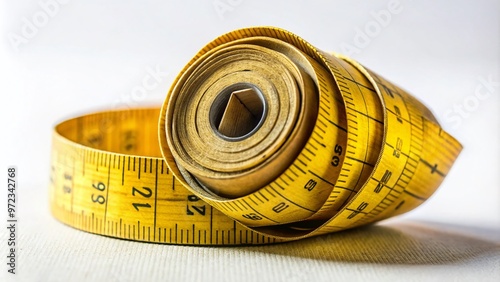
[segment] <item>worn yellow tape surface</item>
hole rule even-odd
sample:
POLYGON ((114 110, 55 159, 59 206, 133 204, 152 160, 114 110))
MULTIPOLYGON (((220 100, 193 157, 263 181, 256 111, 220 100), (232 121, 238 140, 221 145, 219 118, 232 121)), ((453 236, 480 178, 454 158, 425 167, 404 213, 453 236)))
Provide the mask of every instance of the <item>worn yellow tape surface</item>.
POLYGON ((89 232, 120 238, 161 243, 209 245, 260 244, 292 240, 346 229, 380 220, 409 211, 429 198, 445 177, 461 149, 461 145, 443 130, 427 108, 400 88, 348 58, 323 52, 292 33, 277 28, 264 27, 237 30, 217 38, 202 49, 186 66, 175 80, 162 109, 137 109, 96 113, 68 120, 56 126, 53 139, 50 198, 53 215, 64 223, 89 232))

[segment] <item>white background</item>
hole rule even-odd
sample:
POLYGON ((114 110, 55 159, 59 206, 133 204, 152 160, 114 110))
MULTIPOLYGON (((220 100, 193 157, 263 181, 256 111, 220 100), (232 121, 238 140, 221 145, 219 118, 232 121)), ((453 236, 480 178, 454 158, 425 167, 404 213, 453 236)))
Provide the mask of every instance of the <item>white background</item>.
MULTIPOLYGON (((363 64, 407 90, 431 108, 444 128, 463 144, 464 149, 445 181, 433 197, 416 210, 402 216, 400 220, 433 222, 459 230, 484 230, 499 243, 500 221, 500 130, 499 103, 500 87, 499 2, 492 0, 466 1, 427 1, 395 0, 399 8, 386 22, 377 22, 377 14, 388 9, 389 0, 365 1, 256 1, 245 0, 163 1, 87 1, 69 0, 57 2, 46 0, 26 1, 2 1, 0 8, 0 92, 1 106, 0 171, 11 165, 17 165, 19 172, 19 197, 20 236, 34 236, 49 241, 54 233, 65 232, 71 234, 79 232, 56 222, 51 218, 48 207, 49 158, 52 129, 55 124, 69 117, 92 111, 121 107, 160 104, 177 72, 200 48, 217 36, 237 28, 260 25, 278 26, 295 33, 321 49, 345 53, 348 45, 357 49, 351 56, 363 64), (149 72, 155 69, 162 71, 157 86, 143 95, 135 92, 149 72), (360 33, 367 34, 364 44, 360 44, 360 33), (46 9, 41 3, 58 3, 46 9), (465 110, 462 114, 457 113, 460 106, 465 110), (483 81, 491 81, 486 88, 483 81)), ((1 214, 5 214, 6 189, 0 189, 1 214)), ((31 278, 38 277, 25 266, 22 271, 31 278)), ((39 269, 47 280, 49 270, 39 269)), ((86 234, 74 236, 89 236, 93 241, 100 237, 86 234)), ((0 275, 6 272, 2 265, 0 275)), ((6 238, 2 227, 0 233, 6 238)))

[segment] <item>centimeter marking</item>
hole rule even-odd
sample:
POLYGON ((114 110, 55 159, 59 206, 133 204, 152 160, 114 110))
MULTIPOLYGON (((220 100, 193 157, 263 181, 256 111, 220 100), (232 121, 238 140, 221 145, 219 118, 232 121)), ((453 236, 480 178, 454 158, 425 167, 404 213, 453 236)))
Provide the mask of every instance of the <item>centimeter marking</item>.
MULTIPOLYGON (((204 207, 203 213, 193 210, 196 214, 188 215, 188 198, 196 197, 180 185, 176 185, 176 180, 170 177, 169 171, 164 169, 165 165, 163 159, 140 157, 118 156, 120 167, 113 166, 111 153, 96 151, 90 151, 84 148, 79 152, 72 150, 66 150, 66 145, 55 137, 56 149, 53 153, 52 175, 52 210, 63 222, 89 232, 132 240, 174 244, 221 245, 263 244, 280 242, 280 240, 259 234, 242 226, 206 204, 201 199, 197 199, 198 207, 204 207), (87 205, 66 205, 64 188, 56 184, 61 180, 66 178, 77 179, 93 174, 94 183, 102 182, 107 183, 105 201, 105 208, 100 211, 92 208, 87 205), (120 201, 121 209, 125 212, 123 205, 129 204, 132 211, 133 203, 123 203, 124 196, 116 197, 117 193, 122 193, 138 183, 143 185, 154 184, 154 190, 151 194, 153 205, 146 210, 138 210, 136 216, 137 220, 126 217, 120 216, 113 199, 120 201), (69 159, 73 159, 72 173, 64 172, 69 159), (142 171, 141 179, 135 172, 142 171), (94 164, 98 168, 89 170, 94 164), (169 190, 166 186, 177 187, 169 190), (127 161, 131 163, 129 167, 125 165, 127 161), (218 224, 213 224, 214 216, 218 224), (92 154, 92 158, 87 158, 88 154, 92 154), (153 217, 152 221, 144 220, 153 217), (113 179, 117 174, 121 177, 113 179), (109 213, 112 206, 113 214, 109 213), (167 205, 160 205, 168 201, 167 205), (174 207, 171 203, 178 203, 174 207), (195 219, 202 216, 202 220, 195 219)), ((72 182, 70 196, 92 203, 90 195, 92 187, 72 182), (88 199, 83 199, 84 195, 88 195, 88 199)))

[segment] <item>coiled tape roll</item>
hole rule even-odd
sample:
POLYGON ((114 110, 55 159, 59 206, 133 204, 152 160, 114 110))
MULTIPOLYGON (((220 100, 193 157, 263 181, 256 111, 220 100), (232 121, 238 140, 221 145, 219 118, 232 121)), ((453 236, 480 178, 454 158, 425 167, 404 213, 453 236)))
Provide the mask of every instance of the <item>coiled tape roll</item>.
POLYGON ((207 45, 189 62, 176 79, 161 109, 142 109, 102 112, 69 120, 56 126, 53 143, 51 190, 51 205, 54 216, 67 224, 86 231, 126 239, 164 243, 203 245, 259 244, 293 240, 351 228, 401 214, 414 208, 430 197, 445 177, 461 149, 461 145, 441 128, 432 114, 425 106, 401 89, 352 60, 337 54, 328 54, 314 47, 296 35, 278 28, 260 27, 237 30, 221 36, 207 45))

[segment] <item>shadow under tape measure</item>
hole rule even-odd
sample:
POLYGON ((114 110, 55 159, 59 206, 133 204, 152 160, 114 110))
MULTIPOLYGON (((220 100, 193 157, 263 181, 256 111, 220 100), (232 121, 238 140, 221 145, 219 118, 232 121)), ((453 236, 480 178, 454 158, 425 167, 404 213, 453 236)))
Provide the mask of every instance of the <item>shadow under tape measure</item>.
MULTIPOLYGON (((500 257, 500 239, 496 239, 495 242, 477 237, 465 235, 469 233, 479 233, 472 227, 463 226, 457 227, 440 223, 410 221, 408 222, 397 222, 381 225, 371 225, 363 227, 287 243, 267 246, 245 247, 245 251, 252 251, 284 256, 291 256, 319 260, 337 261, 357 263, 416 265, 442 265, 454 263, 461 263, 491 254, 493 256, 500 257), (456 229, 466 231, 458 233, 456 229)), ((498 231, 487 231, 493 234, 498 231)))

